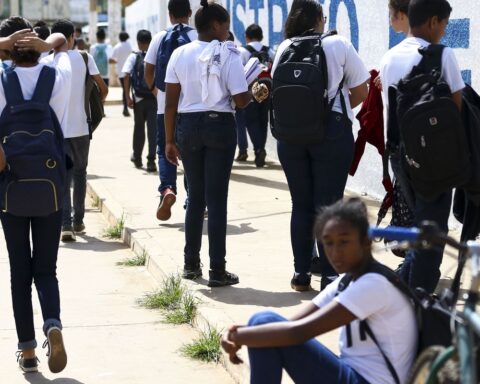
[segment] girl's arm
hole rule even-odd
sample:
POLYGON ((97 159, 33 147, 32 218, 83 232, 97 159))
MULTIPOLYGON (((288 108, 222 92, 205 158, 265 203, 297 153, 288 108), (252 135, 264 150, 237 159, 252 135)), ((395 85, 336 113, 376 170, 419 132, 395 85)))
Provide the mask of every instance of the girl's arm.
POLYGON ((4 147, 0 145, 0 172, 1 172, 5 169, 6 165, 6 157, 3 148, 4 147))
POLYGON ((319 309, 313 302, 310 302, 301 309, 300 311, 290 318, 290 321, 293 321, 302 319, 310 315, 316 311, 320 310, 319 309))
POLYGON ((175 144, 175 131, 179 100, 181 91, 181 85, 173 83, 166 83, 166 94, 165 117, 166 146, 165 153, 168 161, 175 165, 179 165, 178 161, 179 157, 178 149, 175 144))
POLYGON ((350 104, 352 109, 358 106, 359 105, 367 98, 368 94, 368 87, 367 82, 364 83, 354 88, 350 89, 350 104))

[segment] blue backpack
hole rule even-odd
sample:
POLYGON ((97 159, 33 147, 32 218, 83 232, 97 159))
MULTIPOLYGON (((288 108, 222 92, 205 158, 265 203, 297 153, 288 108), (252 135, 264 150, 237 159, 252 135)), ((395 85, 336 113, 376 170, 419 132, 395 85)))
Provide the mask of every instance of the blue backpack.
POLYGON ((0 175, 0 195, 3 211, 16 216, 28 217, 47 216, 62 208, 62 201, 66 186, 66 159, 63 147, 64 139, 60 124, 55 113, 49 104, 55 82, 56 73, 55 69, 44 66, 41 71, 32 99, 28 101, 24 99, 18 77, 13 69, 8 69, 2 73, 1 77, 7 104, 0 117, 0 135, 7 162, 6 168, 0 175))
POLYGON ((157 55, 155 78, 155 87, 165 93, 165 81, 167 65, 174 50, 181 46, 185 45, 191 41, 187 33, 194 29, 193 28, 180 24, 172 28, 167 29, 167 33, 161 42, 157 55))
POLYGON ((136 97, 153 99, 155 97, 149 88, 145 81, 144 76, 144 61, 146 53, 144 52, 136 52, 136 58, 134 66, 131 75, 131 84, 133 92, 136 97))
POLYGON ((95 47, 95 48, 93 57, 99 71, 100 75, 104 78, 108 76, 108 68, 109 62, 108 64, 107 46, 104 44, 100 44, 95 47))

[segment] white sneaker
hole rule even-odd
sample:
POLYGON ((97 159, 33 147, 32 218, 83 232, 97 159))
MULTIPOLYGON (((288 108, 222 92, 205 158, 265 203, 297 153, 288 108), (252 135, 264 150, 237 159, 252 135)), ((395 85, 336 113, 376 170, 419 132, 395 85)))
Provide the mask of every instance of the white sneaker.
POLYGON ((70 226, 66 227, 63 227, 61 233, 61 241, 64 242, 72 242, 76 241, 76 237, 72 227, 70 226))

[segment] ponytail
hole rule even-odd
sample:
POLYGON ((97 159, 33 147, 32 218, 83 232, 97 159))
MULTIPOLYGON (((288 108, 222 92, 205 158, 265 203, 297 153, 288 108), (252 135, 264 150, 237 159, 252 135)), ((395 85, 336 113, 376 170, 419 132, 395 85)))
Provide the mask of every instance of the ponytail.
POLYGON ((213 2, 209 2, 209 0, 201 0, 200 2, 201 8, 196 12, 195 17, 195 27, 199 33, 204 33, 209 31, 211 23, 215 21, 220 23, 224 23, 230 21, 230 16, 227 10, 221 5, 217 3, 213 2))
POLYGON ((208 0, 201 0, 200 5, 205 8, 207 8, 209 5, 208 0))

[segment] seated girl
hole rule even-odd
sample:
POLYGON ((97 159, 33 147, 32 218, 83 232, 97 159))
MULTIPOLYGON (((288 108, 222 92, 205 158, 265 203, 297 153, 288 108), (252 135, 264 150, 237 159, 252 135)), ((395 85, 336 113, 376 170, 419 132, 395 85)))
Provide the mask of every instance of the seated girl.
POLYGON ((405 383, 416 352, 417 336, 417 326, 413 308, 406 297, 381 274, 367 272, 374 261, 371 251, 371 242, 368 236, 369 225, 366 206, 358 198, 343 202, 339 202, 325 209, 317 221, 315 228, 316 237, 323 243, 328 260, 340 276, 294 317, 288 320, 273 312, 262 312, 254 315, 247 326, 231 326, 223 337, 222 345, 233 363, 242 363, 236 352, 244 345, 248 347, 251 371, 251 383, 281 383, 283 368, 296 383, 370 383, 375 384, 396 383, 383 355, 382 350, 391 363, 400 383, 405 383), (337 356, 314 338, 341 327, 339 344, 340 356, 337 356), (359 328, 362 320, 368 320, 368 324, 380 347, 359 328), (353 277, 352 282, 342 290, 338 287, 344 275, 348 273, 353 277))

